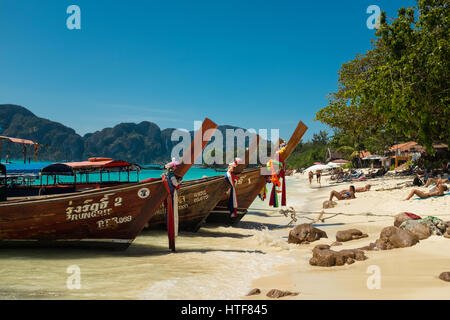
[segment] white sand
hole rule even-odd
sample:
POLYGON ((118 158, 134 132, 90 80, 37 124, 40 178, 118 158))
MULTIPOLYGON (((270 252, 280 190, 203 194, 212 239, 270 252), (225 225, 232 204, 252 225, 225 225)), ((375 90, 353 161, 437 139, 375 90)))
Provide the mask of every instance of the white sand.
MULTIPOLYGON (((264 236, 258 235, 257 241, 271 245, 274 253, 293 258, 293 262, 276 267, 274 274, 259 278, 252 282, 252 288, 261 288, 262 294, 250 297, 242 296, 243 299, 268 299, 265 294, 271 289, 276 289, 300 292, 300 295, 282 299, 450 299, 450 283, 442 281, 438 277, 441 272, 450 271, 450 240, 441 236, 431 236, 412 247, 383 251, 366 251, 367 260, 348 265, 335 267, 319 267, 310 265, 309 260, 312 256, 312 248, 318 244, 330 244, 334 242, 337 231, 356 227, 370 237, 347 242, 340 246, 333 247, 334 250, 362 247, 376 240, 384 227, 393 225, 394 215, 406 211, 425 217, 430 215, 438 217, 446 221, 450 221, 450 196, 446 196, 419 200, 415 197, 408 201, 402 201, 413 188, 409 187, 387 191, 375 191, 403 185, 412 178, 388 178, 381 179, 371 179, 366 182, 353 183, 357 188, 369 183, 373 186, 371 191, 356 194, 357 199, 337 201, 337 207, 325 210, 325 218, 331 213, 341 213, 346 215, 339 215, 313 225, 327 233, 329 239, 324 239, 305 245, 287 244, 287 236, 291 228, 276 228, 266 232, 264 236), (373 278, 373 273, 368 271, 369 266, 376 266, 380 273, 380 289, 368 288, 367 281, 373 278)), ((350 183, 329 185, 328 177, 323 177, 321 188, 314 182, 311 187, 307 183, 307 175, 298 175, 288 178, 288 206, 292 206, 298 211, 321 211, 323 201, 328 200, 330 191, 334 189, 338 191, 349 187, 350 183)), ((249 214, 243 220, 274 224, 287 224, 290 219, 274 211, 269 218, 249 214)), ((267 201, 263 203, 257 200, 251 207, 262 211, 269 209, 267 201)), ((298 219, 297 224, 312 221, 305 219, 298 219)), ((310 214, 305 217, 315 218, 318 214, 310 214)))

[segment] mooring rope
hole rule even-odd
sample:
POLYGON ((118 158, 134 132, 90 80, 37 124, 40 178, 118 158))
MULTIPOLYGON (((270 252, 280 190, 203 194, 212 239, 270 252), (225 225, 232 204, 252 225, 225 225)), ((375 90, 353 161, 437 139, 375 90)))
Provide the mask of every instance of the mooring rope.
MULTIPOLYGON (((279 209, 263 209, 249 208, 249 210, 258 211, 278 212, 278 213, 282 214, 286 217, 290 217, 291 221, 285 225, 290 226, 300 218, 306 219, 312 221, 311 223, 315 223, 319 221, 323 223, 327 220, 333 218, 337 216, 348 216, 385 217, 394 218, 396 215, 386 214, 375 214, 371 212, 359 213, 351 214, 353 213, 331 212, 325 212, 324 210, 320 211, 301 211, 297 212, 294 207, 291 207, 284 209, 283 208, 279 209), (312 214, 316 214, 319 215, 315 218, 306 217, 312 214), (330 215, 332 216, 322 217, 325 215, 330 215)), ((446 216, 444 215, 435 215, 433 216, 446 216)))

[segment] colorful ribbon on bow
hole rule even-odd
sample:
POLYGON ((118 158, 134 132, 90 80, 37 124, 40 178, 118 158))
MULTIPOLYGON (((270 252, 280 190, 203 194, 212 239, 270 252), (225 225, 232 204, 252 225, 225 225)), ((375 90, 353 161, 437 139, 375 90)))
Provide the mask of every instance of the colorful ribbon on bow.
POLYGON ((169 248, 173 251, 175 251, 175 238, 178 234, 178 198, 177 191, 180 187, 177 179, 172 172, 168 172, 162 176, 163 184, 169 196, 165 199, 164 204, 166 210, 167 220, 167 225, 169 241, 169 248))
POLYGON ((269 205, 275 207, 275 208, 279 206, 277 193, 281 192, 276 189, 282 186, 281 194, 282 192, 281 205, 286 207, 286 197, 285 174, 285 165, 284 161, 270 160, 267 165, 268 168, 271 169, 271 176, 270 181, 273 185, 270 198, 269 205), (276 168, 280 169, 278 175, 276 168), (280 179, 283 179, 281 184, 280 179))
POLYGON ((267 189, 267 185, 265 184, 258 195, 258 197, 262 200, 260 201, 264 201, 265 200, 267 196, 266 197, 267 189))

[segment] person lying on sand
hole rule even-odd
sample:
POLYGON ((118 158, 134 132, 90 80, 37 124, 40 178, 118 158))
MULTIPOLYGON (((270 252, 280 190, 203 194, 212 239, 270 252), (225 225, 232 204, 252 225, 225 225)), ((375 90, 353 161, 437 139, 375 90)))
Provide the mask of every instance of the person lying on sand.
POLYGON ((444 183, 447 182, 442 179, 441 178, 437 179, 432 178, 428 178, 427 183, 426 181, 425 187, 429 187, 430 184, 433 183, 437 186, 444 183))
POLYGON ((440 196, 444 195, 444 192, 448 190, 448 187, 447 186, 443 184, 440 184, 436 186, 436 190, 435 191, 431 191, 427 193, 417 189, 413 189, 405 200, 409 200, 410 199, 415 195, 416 195, 423 199, 428 198, 434 196, 440 196))
MULTIPOLYGON (((368 184, 367 185, 363 187, 355 188, 355 193, 358 192, 365 192, 370 190, 371 186, 372 185, 368 184)), ((345 189, 338 192, 341 194, 345 194, 351 191, 349 190, 351 189, 345 189)))
POLYGON ((372 185, 368 184, 366 186, 358 188, 355 189, 355 192, 365 192, 370 190, 371 186, 372 185))
POLYGON ((356 191, 354 185, 350 186, 349 190, 343 190, 339 192, 338 192, 334 190, 330 192, 329 202, 330 201, 332 201, 334 196, 335 197, 339 200, 354 199, 355 199, 355 193, 356 191))

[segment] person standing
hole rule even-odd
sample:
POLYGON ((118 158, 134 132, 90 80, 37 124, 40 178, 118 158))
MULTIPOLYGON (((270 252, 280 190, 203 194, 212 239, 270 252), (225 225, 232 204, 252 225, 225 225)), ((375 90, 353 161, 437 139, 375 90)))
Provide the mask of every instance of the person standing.
POLYGON ((321 184, 321 170, 317 170, 316 173, 317 183, 321 184))

